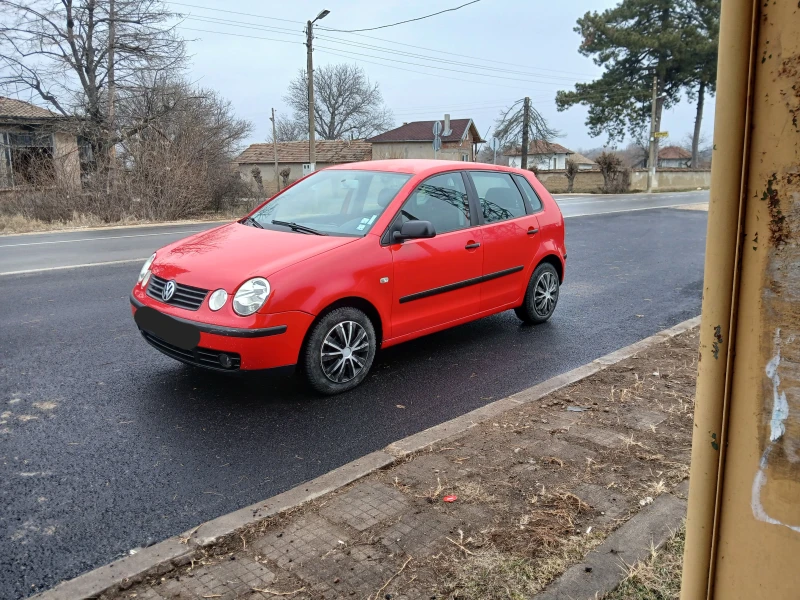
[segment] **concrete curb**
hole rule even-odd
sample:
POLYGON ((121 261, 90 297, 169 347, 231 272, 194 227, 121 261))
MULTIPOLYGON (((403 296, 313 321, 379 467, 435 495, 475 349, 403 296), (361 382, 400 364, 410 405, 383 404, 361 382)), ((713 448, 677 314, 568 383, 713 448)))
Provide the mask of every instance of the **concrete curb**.
POLYGON ((181 535, 173 537, 109 564, 59 584, 55 587, 31 597, 37 600, 84 600, 96 597, 113 588, 125 589, 148 576, 160 575, 191 561, 199 550, 242 528, 301 505, 358 480, 375 471, 391 465, 406 456, 449 438, 462 434, 479 423, 524 404, 536 401, 552 392, 590 376, 606 368, 682 333, 700 324, 700 317, 695 317, 563 374, 554 377, 508 397, 496 401, 456 418, 390 444, 383 451, 376 451, 342 466, 315 479, 273 497, 209 521, 181 535))
POLYGON ((543 591, 534 596, 534 600, 592 600, 603 597, 618 586, 626 576, 630 566, 649 557, 652 548, 659 549, 680 526, 686 514, 688 486, 688 480, 684 480, 673 492, 659 495, 652 504, 643 509, 605 539, 603 543, 588 554, 584 561, 571 567, 543 591))

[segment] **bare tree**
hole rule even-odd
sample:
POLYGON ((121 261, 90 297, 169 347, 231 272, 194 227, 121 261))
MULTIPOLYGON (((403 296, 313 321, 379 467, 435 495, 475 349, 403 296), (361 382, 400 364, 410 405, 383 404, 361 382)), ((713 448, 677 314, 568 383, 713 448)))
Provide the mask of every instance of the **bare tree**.
POLYGON ((567 179, 568 185, 567 192, 570 193, 573 191, 574 181, 577 175, 579 169, 577 163, 571 159, 567 159, 565 165, 565 175, 567 179))
POLYGON ((176 15, 167 9, 160 0, 0 0, 0 90, 17 95, 30 93, 62 115, 79 117, 80 133, 90 140, 100 155, 146 126, 146 121, 127 122, 124 127, 115 123, 113 101, 142 94, 140 83, 144 74, 174 73, 184 65, 185 49, 171 22, 176 15))
POLYGON ((603 193, 614 194, 628 191, 630 187, 630 173, 629 169, 623 168, 621 159, 616 153, 603 151, 596 160, 604 180, 603 193))
MULTIPOLYGON (((303 140, 308 138, 308 130, 306 125, 299 121, 277 113, 275 120, 276 137, 278 142, 283 142, 303 140)), ((271 132, 267 136, 267 142, 272 143, 273 139, 271 132)))
POLYGON ((187 206, 205 203, 207 208, 219 210, 223 201, 238 193, 239 174, 231 166, 231 160, 240 149, 243 141, 252 132, 252 123, 235 117, 231 104, 212 90, 196 88, 184 81, 158 76, 152 82, 142 84, 143 94, 130 96, 120 103, 120 121, 145 124, 121 142, 121 160, 126 167, 125 173, 130 185, 139 188, 136 193, 145 198, 150 198, 154 204, 176 202, 175 198, 183 198, 187 206))
MULTIPOLYGON (((314 69, 314 95, 315 131, 320 139, 331 140, 349 137, 358 138, 366 138, 391 128, 393 124, 393 115, 385 105, 378 84, 371 83, 362 68, 356 65, 342 64, 333 64, 314 69)), ((308 131, 308 83, 306 71, 302 69, 290 84, 284 100, 294 111, 294 120, 308 131)))
POLYGON ((558 131, 550 127, 545 118, 532 105, 529 100, 524 98, 517 101, 501 113, 495 124, 493 136, 497 138, 501 146, 521 147, 523 151, 523 161, 522 168, 527 168, 526 160, 527 152, 527 146, 530 141, 540 140, 545 143, 550 142, 559 135, 558 131))

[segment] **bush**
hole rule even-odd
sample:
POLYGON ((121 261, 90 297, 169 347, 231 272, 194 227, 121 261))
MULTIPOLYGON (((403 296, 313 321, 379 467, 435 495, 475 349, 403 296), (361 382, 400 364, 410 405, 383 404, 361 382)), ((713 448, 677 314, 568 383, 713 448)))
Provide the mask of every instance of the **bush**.
POLYGON ((624 193, 629 191, 631 182, 630 169, 625 168, 621 168, 622 161, 618 155, 604 151, 600 155, 596 160, 604 180, 602 192, 610 194, 624 193))

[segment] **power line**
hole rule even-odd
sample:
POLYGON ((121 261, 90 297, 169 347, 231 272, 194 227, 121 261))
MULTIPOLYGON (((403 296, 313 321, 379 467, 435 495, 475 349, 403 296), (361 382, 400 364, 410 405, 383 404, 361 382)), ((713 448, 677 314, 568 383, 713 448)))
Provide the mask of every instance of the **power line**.
POLYGON ((216 34, 227 35, 229 36, 263 40, 272 41, 295 44, 303 44, 303 42, 270 38, 258 36, 253 36, 237 33, 231 33, 216 31, 192 28, 180 26, 181 29, 192 31, 216 34))
POLYGON ((356 59, 327 49, 326 53, 331 55, 369 64, 374 64, 380 66, 427 76, 434 76, 441 79, 447 79, 464 82, 476 84, 490 85, 496 87, 501 87, 520 90, 528 90, 530 89, 516 86, 510 86, 487 81, 482 81, 470 80, 443 75, 423 72, 387 64, 361 59, 356 59))
POLYGON ((176 5, 183 6, 205 10, 234 14, 259 18, 280 21, 294 23, 305 24, 305 22, 273 17, 269 17, 261 15, 214 8, 207 7, 168 0, 168 3, 176 5))
POLYGON ((422 20, 448 12, 456 11, 462 8, 478 2, 481 0, 473 0, 464 4, 420 17, 415 18, 376 27, 352 30, 326 29, 330 31, 336 31, 344 33, 353 33, 380 29, 392 27, 403 24, 422 20))
POLYGON ((240 21, 218 18, 199 16, 185 16, 184 20, 196 21, 213 24, 234 27, 277 33, 284 35, 290 35, 303 36, 304 34, 298 30, 286 28, 263 25, 252 25, 244 24, 240 21))
MULTIPOLYGON (((520 78, 486 74, 472 71, 462 70, 461 72, 466 74, 520 82, 525 82, 556 85, 551 82, 520 78)), ((415 66, 420 66, 425 68, 434 69, 451 72, 452 69, 441 66, 427 65, 415 62, 405 61, 394 58, 387 58, 383 60, 392 60, 393 62, 415 66)), ((324 50, 333 50, 347 54, 358 56, 366 56, 372 58, 382 59, 382 57, 377 57, 370 54, 361 53, 350 50, 344 50, 337 48, 330 48, 322 46, 316 46, 317 49, 324 50)))
MULTIPOLYGON (((568 74, 590 78, 595 76, 590 74, 567 71, 560 69, 551 69, 509 62, 466 55, 417 45, 399 42, 365 34, 326 28, 317 24, 316 28, 320 30, 333 31, 344 33, 350 33, 357 36, 396 45, 434 52, 447 55, 456 56, 460 58, 529 69, 536 71, 543 71, 555 73, 568 74)), ((266 16, 262 15, 201 6, 186 3, 169 1, 169 3, 214 12, 233 14, 263 19, 274 20, 304 25, 305 22, 266 16)), ((240 21, 229 21, 233 23, 244 23, 240 21)), ((326 39, 340 39, 326 36, 326 39)), ((476 68, 480 65, 472 65, 476 68)), ((535 72, 530 74, 537 75, 535 72)), ((248 23, 247 25, 255 25, 248 23)))
MULTIPOLYGON (((421 54, 410 53, 406 51, 396 50, 359 42, 353 42, 330 36, 321 35, 315 37, 339 44, 386 53, 410 57, 433 62, 486 70, 494 72, 501 72, 548 79, 567 81, 574 84, 574 78, 549 75, 540 75, 533 73, 480 65, 446 59, 431 57, 421 54)), ((288 35, 302 35, 301 33, 291 29, 256 24, 252 24, 234 20, 190 16, 185 19, 215 24, 222 24, 247 29, 261 30, 288 35)), ((530 81, 537 83, 549 83, 551 82, 532 79, 530 81)), ((522 79, 509 77, 505 79, 522 81, 522 79)))
MULTIPOLYGON (((539 67, 532 67, 517 63, 510 63, 506 61, 495 60, 471 56, 460 53, 449 52, 442 50, 425 47, 420 46, 416 44, 410 44, 357 33, 357 36, 402 46, 414 48, 420 50, 424 50, 455 56, 462 58, 512 66, 526 68, 531 68, 536 70, 577 75, 584 77, 595 77, 582 73, 572 72, 559 69, 550 69, 539 67)), ((328 31, 338 31, 319 26, 318 29, 328 31)))

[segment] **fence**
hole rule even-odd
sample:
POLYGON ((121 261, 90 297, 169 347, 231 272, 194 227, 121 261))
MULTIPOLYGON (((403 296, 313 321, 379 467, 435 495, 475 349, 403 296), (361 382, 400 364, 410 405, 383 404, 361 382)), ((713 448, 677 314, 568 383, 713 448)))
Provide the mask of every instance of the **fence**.
MULTIPOLYGON (((654 188, 660 191, 674 191, 691 190, 699 188, 707 189, 710 184, 710 170, 672 169, 658 169, 656 177, 656 182, 654 188)), ((578 171, 574 180, 572 192, 577 193, 601 193, 603 185, 603 178, 600 172, 596 170, 578 171)), ((564 170, 554 170, 550 171, 540 171, 537 177, 551 193, 567 193, 568 183, 564 170)), ((631 172, 631 192, 647 190, 647 169, 636 169, 631 172)))

